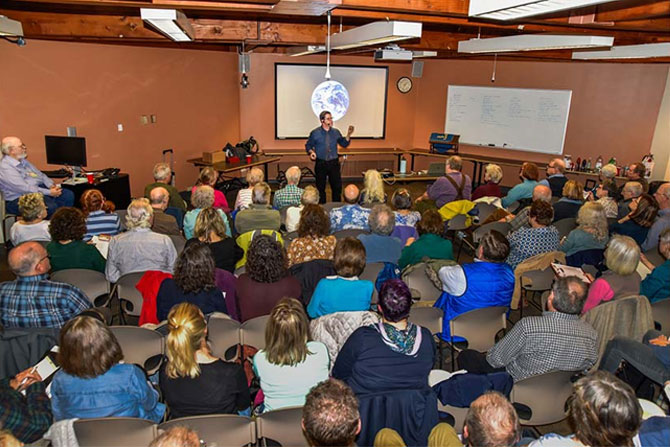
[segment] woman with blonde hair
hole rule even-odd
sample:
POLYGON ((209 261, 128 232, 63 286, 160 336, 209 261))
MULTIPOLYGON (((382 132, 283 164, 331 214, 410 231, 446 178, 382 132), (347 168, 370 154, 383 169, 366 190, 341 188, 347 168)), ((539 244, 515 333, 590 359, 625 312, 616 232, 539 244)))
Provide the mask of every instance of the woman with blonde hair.
POLYGON ((86 217, 86 233, 84 236, 84 241, 90 240, 93 236, 103 234, 112 236, 118 234, 121 228, 119 216, 114 211, 114 205, 112 201, 107 201, 101 192, 96 189, 88 189, 82 195, 80 201, 83 211, 86 217))
POLYGON ((167 361, 161 366, 159 382, 162 394, 170 409, 170 417, 175 418, 207 414, 236 414, 249 408, 251 400, 244 369, 238 364, 227 362, 213 355, 207 343, 207 324, 201 310, 194 304, 184 302, 174 306, 170 311, 167 320, 169 332, 166 341, 167 361))
POLYGON ((615 235, 610 240, 604 255, 607 271, 590 285, 588 295, 582 311, 582 314, 595 307, 600 303, 632 295, 639 295, 641 277, 636 271, 640 258, 640 248, 633 238, 627 236, 615 235))
POLYGON ((226 234, 226 226, 218 211, 213 208, 205 208, 197 215, 194 231, 194 238, 208 245, 215 263, 215 267, 233 273, 235 269, 236 262, 241 259, 244 253, 243 249, 239 247, 233 239, 226 234))
POLYGON ((329 356, 326 346, 321 342, 310 341, 309 323, 302 304, 294 298, 283 298, 273 308, 266 327, 265 335, 266 347, 258 352, 253 359, 254 372, 260 380, 260 385, 265 397, 264 411, 274 410, 279 408, 304 405, 306 395, 312 387, 327 379, 329 375, 329 356))
POLYGON ((239 210, 248 208, 252 202, 252 193, 254 186, 259 183, 264 181, 264 172, 259 168, 256 167, 249 169, 246 175, 246 179, 248 187, 243 189, 239 189, 235 204, 235 210, 239 210))
POLYGON ((215 187, 218 177, 218 173, 211 167, 206 167, 201 170, 196 184, 192 187, 191 194, 193 194, 198 186, 204 186, 202 185, 211 186, 214 190, 214 201, 213 208, 220 209, 226 211, 230 210, 225 196, 222 191, 217 190, 215 187))
POLYGON ((554 222, 555 222, 568 218, 575 218, 584 201, 584 188, 581 183, 573 180, 569 180, 565 184, 562 190, 562 197, 553 205, 554 211, 554 222))
POLYGON ((18 200, 18 206, 21 217, 12 226, 10 230, 10 239, 13 245, 15 246, 27 241, 50 241, 49 222, 46 218, 47 216, 47 210, 42 193, 29 193, 21 196, 18 200))
POLYGON ((360 205, 382 204, 386 202, 387 197, 384 191, 384 185, 380 172, 374 169, 370 169, 365 172, 364 179, 364 187, 360 193, 359 202, 360 205))
POLYGON ((502 192, 500 189, 499 184, 503 177, 503 172, 501 166, 494 164, 487 164, 484 173, 484 179, 485 183, 477 187, 472 194, 471 199, 473 201, 483 197, 502 197, 502 192))
POLYGON ((609 238, 607 218, 603 207, 600 203, 594 202, 586 202, 579 210, 577 217, 577 228, 571 231, 567 237, 560 243, 559 250, 565 252, 567 257, 581 251, 596 249, 604 249, 609 238))

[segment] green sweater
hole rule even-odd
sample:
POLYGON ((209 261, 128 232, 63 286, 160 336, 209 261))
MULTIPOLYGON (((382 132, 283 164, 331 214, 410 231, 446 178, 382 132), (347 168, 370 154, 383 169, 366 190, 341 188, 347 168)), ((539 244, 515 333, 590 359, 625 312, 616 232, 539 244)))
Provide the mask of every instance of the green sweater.
POLYGON ((95 270, 104 273, 105 269, 106 261, 94 245, 88 244, 78 239, 67 244, 63 244, 53 241, 47 245, 47 251, 50 257, 50 262, 53 272, 66 269, 75 269, 73 268, 95 270))
POLYGON ((664 263, 658 266, 641 282, 640 289, 640 294, 646 296, 652 303, 663 299, 670 298, 670 260, 666 260, 664 263))
POLYGON ((605 249, 608 241, 608 237, 603 240, 597 240, 592 234, 578 228, 571 231, 565 240, 559 245, 559 250, 563 252, 568 256, 570 256, 581 251, 595 249, 605 249))
POLYGON ((173 186, 169 184, 155 182, 146 186, 144 192, 144 197, 150 198, 150 194, 151 190, 157 187, 163 187, 168 191, 170 196, 168 206, 182 209, 185 212, 187 208, 187 205, 180 195, 178 190, 173 186))
POLYGON ((422 261, 424 257, 431 259, 442 259, 453 260, 453 251, 451 241, 443 238, 436 234, 428 233, 421 236, 410 245, 403 248, 398 264, 400 269, 404 269, 406 266, 416 264, 422 261))

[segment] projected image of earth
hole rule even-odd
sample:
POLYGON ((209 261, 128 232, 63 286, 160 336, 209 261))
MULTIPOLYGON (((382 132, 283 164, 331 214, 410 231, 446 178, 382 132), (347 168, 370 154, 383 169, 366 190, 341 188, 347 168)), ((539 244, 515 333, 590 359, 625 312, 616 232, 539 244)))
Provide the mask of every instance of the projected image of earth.
POLYGON ((322 111, 326 110, 331 112, 334 121, 341 119, 347 112, 349 105, 349 95, 347 89, 340 83, 336 81, 328 80, 318 85, 314 90, 311 97, 311 104, 313 112, 317 117, 322 111))

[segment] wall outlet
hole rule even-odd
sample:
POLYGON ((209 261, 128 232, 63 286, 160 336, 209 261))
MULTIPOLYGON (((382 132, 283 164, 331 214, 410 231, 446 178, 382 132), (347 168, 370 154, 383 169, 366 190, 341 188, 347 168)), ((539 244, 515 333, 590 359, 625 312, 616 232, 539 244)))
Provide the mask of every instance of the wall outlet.
POLYGON ((157 122, 157 118, 156 115, 152 114, 151 116, 150 114, 150 120, 152 124, 155 124, 157 122))
POLYGON ((143 125, 147 125, 149 122, 148 116, 146 115, 142 115, 140 119, 141 124, 143 125))
POLYGON ((76 127, 74 126, 68 126, 67 129, 67 136, 70 137, 76 137, 77 135, 76 127))
POLYGON ((117 128, 118 132, 122 132, 123 130, 123 124, 117 124, 117 128))

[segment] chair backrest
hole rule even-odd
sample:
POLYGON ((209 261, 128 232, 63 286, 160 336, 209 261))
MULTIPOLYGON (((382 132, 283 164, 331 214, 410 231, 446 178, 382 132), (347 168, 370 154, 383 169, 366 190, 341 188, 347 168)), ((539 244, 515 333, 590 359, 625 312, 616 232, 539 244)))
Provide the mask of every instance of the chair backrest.
POLYGON ((576 228, 577 224, 576 223, 576 218, 565 218, 553 223, 553 226, 558 230, 559 234, 559 239, 561 239, 569 234, 572 230, 576 228))
POLYGON ((264 440, 263 445, 267 445, 267 439, 275 440, 284 446, 310 446, 304 436, 301 423, 302 419, 302 407, 291 407, 271 411, 263 413, 257 417, 256 421, 257 437, 264 440))
POLYGON ((512 213, 516 213, 517 209, 520 208, 520 203, 519 201, 515 201, 511 203, 504 209, 512 213))
POLYGON ((347 230, 342 230, 334 232, 333 234, 336 238, 338 240, 343 239, 347 237, 352 237, 356 238, 361 234, 369 234, 369 231, 360 229, 345 229, 347 230))
POLYGON ((294 239, 298 238, 298 233, 297 231, 293 231, 283 235, 285 248, 289 249, 288 248, 290 244, 294 239))
POLYGON ((80 447, 114 447, 123 445, 126 446, 146 446, 156 437, 157 431, 157 426, 152 421, 143 419, 126 417, 110 417, 106 418, 82 419, 74 421, 73 426, 78 443, 80 447))
POLYGON ((416 300, 429 301, 435 301, 441 295, 441 289, 436 288, 434 284, 426 274, 426 269, 429 268, 426 263, 421 262, 405 270, 407 273, 403 272, 402 278, 412 292, 412 298, 416 300))
POLYGON ((456 317, 450 321, 450 332, 452 336, 459 336, 467 339, 469 349, 473 349, 482 352, 488 351, 495 343, 495 336, 501 330, 506 328, 506 314, 509 308, 502 306, 497 306, 471 310, 456 317))
POLYGON ((143 300, 141 293, 135 287, 144 274, 146 272, 136 272, 126 274, 120 277, 115 286, 115 292, 120 301, 122 311, 131 316, 139 316, 141 311, 143 300))
POLYGON ((133 326, 111 326, 110 329, 118 341, 123 352, 125 362, 140 365, 150 375, 156 372, 161 362, 164 352, 164 338, 159 332, 145 328, 133 326))
POLYGON ((525 425, 542 425, 554 423, 566 418, 565 403, 572 392, 572 385, 571 378, 576 372, 562 371, 555 371, 528 378, 515 383, 509 399, 514 403, 526 405, 531 409, 532 413, 530 419, 520 421, 525 425))
MULTIPOLYGON (((183 228, 183 221, 185 213, 182 209, 175 207, 168 207, 164 210, 165 214, 170 215, 174 217, 178 225, 178 227, 181 231, 183 228)), ((186 202, 188 203, 190 200, 186 202)), ((189 194, 190 196, 190 191, 189 194)))
POLYGON ((216 414, 212 415, 205 415, 180 418, 171 420, 163 423, 158 426, 158 430, 166 430, 176 426, 185 426, 197 432, 201 441, 210 446, 229 446, 233 447, 243 446, 256 443, 256 430, 254 421, 250 418, 245 416, 226 414, 216 414))
POLYGON ((459 214, 450 219, 447 223, 447 229, 454 231, 467 229, 469 226, 467 222, 468 216, 464 214, 459 214))
POLYGON ((51 273, 50 278, 52 281, 62 282, 76 286, 85 293, 89 300, 94 303, 96 298, 109 293, 109 285, 104 274, 97 271, 86 269, 66 269, 51 273))
MULTIPOLYGON (((358 279, 371 281, 374 285, 379 274, 384 267, 385 263, 381 262, 375 263, 367 263, 362 273, 358 279)), ((371 299, 371 304, 376 304, 378 301, 378 294, 375 286, 371 299)))
POLYGON ((243 322, 240 328, 240 341, 242 345, 246 345, 254 347, 260 350, 261 349, 265 348, 265 329, 270 317, 266 315, 258 317, 243 322))
POLYGON ((280 215, 280 219, 281 225, 285 225, 286 221, 287 213, 287 211, 290 206, 286 206, 279 209, 280 215))
POLYGON ((652 313, 654 321, 659 323, 661 327, 661 332, 666 335, 670 335, 670 298, 669 298, 658 301, 651 304, 652 313))
POLYGON ((664 263, 665 262, 664 258, 659 254, 658 246, 644 252, 645 257, 656 267, 664 263))
POLYGON ((532 270, 524 272, 520 275, 521 285, 524 289, 532 291, 543 291, 551 289, 555 276, 552 268, 549 267, 543 270, 532 270))
POLYGON ((412 306, 410 310, 409 321, 413 323, 426 328, 433 334, 442 333, 442 328, 444 312, 440 309, 432 307, 422 307, 412 306))
POLYGON ((185 246, 186 242, 186 240, 183 236, 179 235, 169 235, 169 237, 173 243, 174 246, 178 254, 181 254, 185 246))
POLYGON ((492 214, 499 208, 494 205, 483 202, 476 202, 475 208, 478 210, 479 222, 483 222, 492 214))
POLYGON ((121 228, 121 231, 126 231, 127 229, 126 220, 127 212, 126 208, 121 210, 116 210, 115 212, 119 217, 120 224, 121 228))
POLYGON ((232 319, 211 317, 208 322, 208 338, 213 355, 222 358, 226 358, 225 354, 228 349, 239 344, 240 344, 240 323, 232 319))
POLYGON ((321 205, 326 212, 327 213, 329 213, 332 209, 340 207, 345 205, 345 203, 343 202, 329 202, 321 205))
POLYGON ((479 243, 480 239, 487 233, 491 230, 495 230, 501 232, 505 237, 511 230, 511 225, 506 222, 491 222, 480 227, 473 231, 473 240, 475 243, 479 243))

